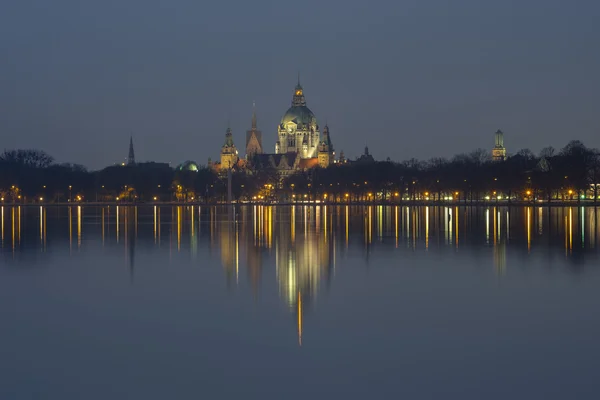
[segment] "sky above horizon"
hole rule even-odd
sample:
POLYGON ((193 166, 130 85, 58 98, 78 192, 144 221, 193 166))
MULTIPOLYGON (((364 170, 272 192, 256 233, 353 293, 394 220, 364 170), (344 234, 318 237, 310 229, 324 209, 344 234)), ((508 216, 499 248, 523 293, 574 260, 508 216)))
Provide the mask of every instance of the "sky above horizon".
POLYGON ((253 100, 256 106, 265 151, 274 152, 278 122, 290 104, 299 71, 308 104, 322 127, 328 121, 334 148, 351 159, 361 154, 366 144, 375 158, 400 161, 411 158, 449 157, 478 148, 492 149, 496 129, 503 129, 509 154, 528 147, 537 154, 544 146, 562 147, 575 138, 590 147, 600 147, 598 120, 600 72, 600 2, 590 0, 454 1, 313 1, 292 2, 223 0, 218 2, 140 0, 89 2, 77 0, 10 0, 0 5, 0 148, 40 148, 60 161, 78 163, 94 169, 124 161, 132 134, 137 160, 179 163, 189 159, 205 165, 208 158, 218 159, 228 122, 233 130, 234 141, 243 156, 246 130, 250 127, 253 100))

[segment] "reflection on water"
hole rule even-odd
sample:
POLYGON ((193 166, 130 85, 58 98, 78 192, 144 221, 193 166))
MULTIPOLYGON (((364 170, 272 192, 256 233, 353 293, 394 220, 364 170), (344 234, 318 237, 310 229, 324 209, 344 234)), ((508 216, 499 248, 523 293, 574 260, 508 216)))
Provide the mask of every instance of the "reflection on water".
POLYGON ((144 233, 143 240, 147 240, 146 232, 151 233, 152 243, 158 247, 166 240, 175 245, 177 251, 187 251, 195 258, 199 244, 205 241, 220 251, 223 267, 238 279, 241 252, 246 255, 245 265, 252 271, 259 269, 264 249, 275 258, 282 296, 291 307, 295 307, 295 288, 301 287, 315 296, 318 282, 333 265, 334 253, 361 246, 365 255, 377 248, 391 247, 425 251, 432 247, 437 249, 452 248, 457 251, 463 246, 492 246, 496 255, 508 246, 531 252, 543 247, 552 251, 562 248, 567 258, 596 249, 598 242, 598 211, 592 207, 525 207, 519 208, 487 207, 327 206, 264 206, 254 205, 234 208, 212 206, 138 207, 112 206, 102 207, 18 207, 2 206, 0 210, 1 239, 0 243, 4 260, 17 259, 19 254, 35 250, 46 251, 48 246, 59 246, 63 236, 61 232, 68 232, 69 249, 79 248, 87 242, 100 241, 103 245, 124 243, 128 253, 133 251, 140 230, 144 233), (31 240, 34 232, 39 236, 36 244, 31 240))
POLYGON ((5 355, 0 362, 0 398, 33 398, 32 391, 62 394, 53 398, 165 398, 257 396, 275 398, 293 386, 288 398, 305 398, 323 387, 345 398, 386 398, 394 390, 404 391, 405 398, 441 398, 448 393, 476 393, 462 398, 584 398, 577 393, 596 392, 593 376, 598 367, 597 340, 600 330, 594 307, 598 300, 598 210, 591 207, 509 207, 297 206, 258 206, 223 207, 197 206, 146 206, 0 207, 0 313, 7 328, 0 331, 0 352, 5 355), (510 395, 514 387, 525 388, 522 396, 510 395), (197 393, 201 376, 202 386, 215 392, 197 393), (130 396, 114 396, 113 389, 126 392, 130 396), (88 392, 91 386, 100 388, 95 397, 88 392), (232 375, 240 385, 230 384, 232 375), (436 378, 441 386, 429 384, 436 378))
POLYGON ((138 242, 159 248, 167 242, 170 251, 187 252, 193 260, 197 257, 199 246, 206 246, 219 253, 227 286, 233 287, 239 284, 241 274, 249 279, 254 297, 259 294, 265 261, 274 260, 276 267, 274 273, 281 299, 297 317, 298 335, 302 334, 302 312, 311 308, 321 289, 330 285, 336 268, 336 260, 344 259, 350 251, 359 251, 367 260, 372 252, 389 248, 412 252, 449 251, 459 252, 479 248, 492 248, 490 253, 498 276, 511 273, 505 257, 508 248, 523 253, 523 257, 536 252, 538 257, 555 257, 560 250, 568 262, 574 266, 580 263, 585 253, 596 255, 598 243, 598 211, 592 207, 545 208, 541 207, 488 207, 482 208, 460 207, 344 206, 298 206, 294 207, 253 205, 237 207, 197 206, 153 207, 101 207, 75 206, 66 208, 56 207, 1 207, 1 255, 7 265, 16 264, 26 253, 51 251, 62 247, 66 231, 69 253, 98 242, 103 246, 121 246, 134 283, 136 246, 138 242))

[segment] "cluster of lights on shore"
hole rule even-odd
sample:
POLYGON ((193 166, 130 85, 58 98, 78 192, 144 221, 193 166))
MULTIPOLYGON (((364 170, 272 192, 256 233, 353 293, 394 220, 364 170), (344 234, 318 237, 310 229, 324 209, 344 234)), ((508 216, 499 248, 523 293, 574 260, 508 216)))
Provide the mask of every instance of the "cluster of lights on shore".
MULTIPOLYGON (((415 192, 408 196, 403 196, 400 192, 396 191, 389 195, 389 200, 394 198, 405 201, 417 200, 420 201, 453 201, 460 200, 460 192, 456 191, 450 194, 446 193, 443 197, 438 193, 437 200, 434 194, 427 191, 419 193, 415 192)), ((336 201, 336 196, 326 193, 322 193, 322 199, 306 193, 294 194, 295 185, 291 183, 290 187, 292 191, 292 202, 298 202, 315 203, 326 202, 328 198, 333 197, 336 201)), ((264 201, 272 199, 272 190, 277 188, 275 184, 265 184, 262 192, 251 197, 252 201, 264 201)), ((516 197, 504 196, 494 190, 489 194, 484 196, 482 200, 489 201, 508 200, 516 199, 516 197)), ((542 202, 546 200, 534 198, 535 192, 530 189, 522 191, 523 199, 521 200, 542 202)), ((375 201, 378 197, 382 199, 386 197, 383 192, 374 193, 369 191, 363 198, 369 201, 375 201)), ((71 196, 72 186, 68 185, 69 197, 68 201, 83 202, 83 195, 77 194, 73 199, 71 196)), ((23 196, 19 193, 20 189, 16 185, 12 185, 11 189, 16 195, 12 199, 24 200, 23 196)), ((573 196, 576 192, 572 189, 565 189, 563 196, 568 194, 569 199, 573 199, 573 196)), ((339 199, 347 202, 351 202, 351 194, 347 192, 339 199)), ((578 198, 585 199, 592 199, 595 197, 582 194, 578 198)), ((118 202, 126 199, 122 196, 117 196, 113 199, 118 202)), ((176 188, 179 193, 184 190, 183 185, 177 185, 176 188)), ((151 197, 154 202, 160 201, 160 197, 155 195, 151 197)), ((36 199, 40 202, 44 202, 44 197, 41 196, 36 199)), ((0 202, 5 203, 5 197, 1 196, 0 202)), ((192 196, 187 200, 194 201, 196 197, 192 196)), ((353 186, 359 187, 361 185, 354 182, 353 186)), ((363 185, 367 186, 369 182, 365 181, 363 185)), ((308 183, 309 191, 312 185, 308 183)), ((46 189, 46 184, 41 188, 46 189)), ((161 189, 161 184, 156 187, 161 189)), ((499 180, 494 177, 494 181, 499 180)), ((123 186, 127 190, 128 186, 123 186)), ((464 183, 468 182, 465 178, 464 183)), ((135 199, 139 198, 136 194, 135 199)), ((415 185, 416 181, 411 183, 415 185)), ((104 189, 104 185, 100 186, 104 189)))

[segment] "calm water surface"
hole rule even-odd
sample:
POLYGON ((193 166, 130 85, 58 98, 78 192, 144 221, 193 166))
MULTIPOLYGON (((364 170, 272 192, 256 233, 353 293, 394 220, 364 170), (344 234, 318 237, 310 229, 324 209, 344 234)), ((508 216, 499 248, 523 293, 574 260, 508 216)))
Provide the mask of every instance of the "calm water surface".
POLYGON ((352 207, 243 207, 233 210, 223 207, 4 207, 1 218, 0 281, 0 399, 125 399, 250 398, 271 399, 341 398, 596 399, 600 397, 600 334, 599 211, 592 208, 574 208, 352 207))

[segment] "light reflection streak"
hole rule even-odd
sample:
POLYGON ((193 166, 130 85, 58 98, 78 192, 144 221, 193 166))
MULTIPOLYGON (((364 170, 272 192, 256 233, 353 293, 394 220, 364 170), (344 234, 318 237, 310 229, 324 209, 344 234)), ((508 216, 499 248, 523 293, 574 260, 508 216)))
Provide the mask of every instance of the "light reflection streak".
POLYGON ((180 251, 181 245, 181 231, 182 227, 181 206, 177 206, 177 250, 180 251))
POLYGON ((349 206, 346 205, 345 210, 345 238, 346 248, 348 248, 349 240, 349 206))
POLYGON ((445 207, 444 210, 446 210, 448 215, 448 217, 447 226, 444 227, 445 231, 447 228, 448 232, 447 239, 447 244, 452 244, 453 238, 453 226, 454 222, 453 219, 455 218, 453 214, 453 211, 451 207, 445 207))
POLYGON ((459 246, 459 209, 457 205, 455 208, 455 246, 457 250, 459 246))
POLYGON ((116 219, 116 238, 117 244, 119 241, 119 206, 116 206, 116 213, 115 211, 116 219))
POLYGON ((585 211, 584 207, 580 207, 579 211, 581 218, 580 216, 581 222, 581 241, 582 247, 585 247, 585 211))
POLYGON ((82 227, 82 213, 81 206, 78 206, 77 215, 77 236, 78 240, 77 243, 78 245, 78 249, 81 245, 82 227))
MULTIPOLYGON (((399 226, 398 215, 398 206, 395 206, 394 211, 395 209, 395 215, 394 219, 395 223, 395 247, 398 248, 399 235, 398 224, 399 226)), ((346 230, 346 236, 347 234, 347 228, 346 230)))
POLYGON ((429 208, 427 205, 425 208, 425 245, 426 251, 429 247, 429 208))
POLYGON ((507 210, 506 213, 506 236, 507 242, 509 241, 510 237, 510 211, 507 210))
POLYGON ((531 249, 531 207, 527 207, 527 214, 526 225, 527 235, 527 245, 528 253, 531 249))
POLYGON ((569 207, 569 250, 572 251, 573 243, 573 208, 571 207, 569 207))
POLYGON ((498 222, 497 218, 496 207, 494 207, 493 210, 493 242, 494 248, 497 244, 497 240, 498 240, 497 234, 498 228, 498 222))
POLYGON ((296 207, 292 205, 291 210, 291 221, 290 232, 292 244, 296 243, 295 242, 296 221, 296 215, 295 211, 296 207))
POLYGON ((12 245, 13 255, 14 257, 15 243, 15 234, 16 236, 15 227, 15 211, 13 206, 11 209, 11 217, 12 235, 12 245))
POLYGON ((153 214, 154 222, 153 226, 154 236, 154 241, 156 244, 157 238, 157 207, 155 204, 153 207, 153 214))
POLYGON ((486 234, 486 244, 489 244, 490 231, 489 216, 489 208, 486 208, 485 213, 486 234))

